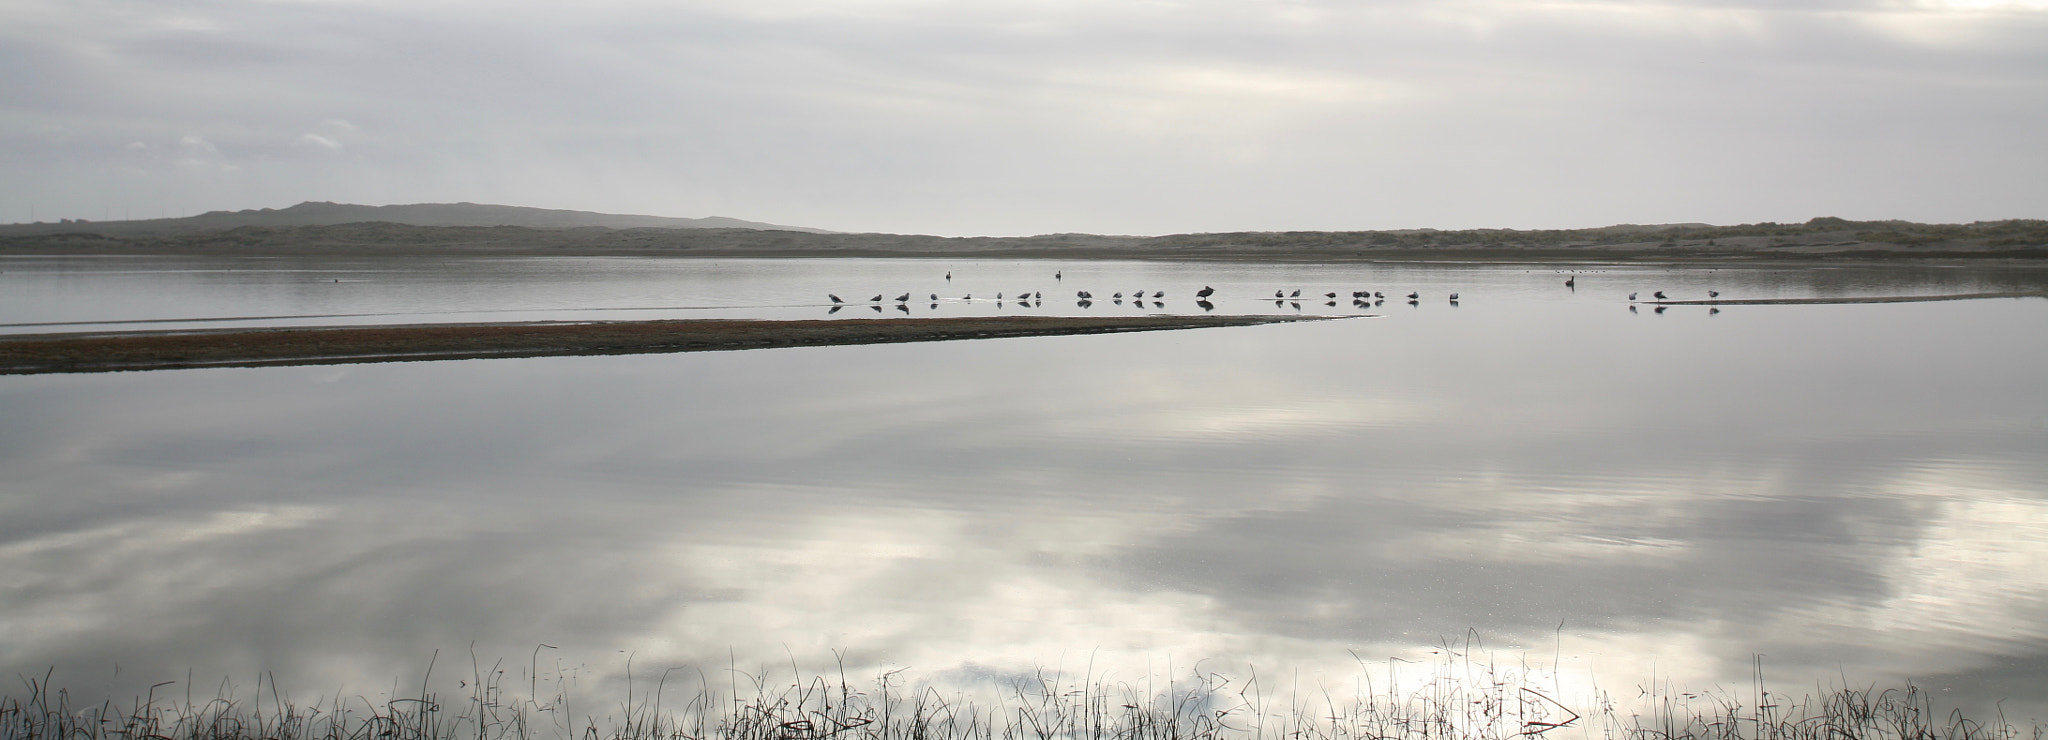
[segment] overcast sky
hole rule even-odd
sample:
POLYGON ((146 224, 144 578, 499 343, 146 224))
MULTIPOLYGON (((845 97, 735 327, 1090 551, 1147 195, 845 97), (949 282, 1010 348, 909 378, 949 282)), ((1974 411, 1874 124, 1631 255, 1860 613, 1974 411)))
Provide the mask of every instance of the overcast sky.
POLYGON ((1512 0, 609 0, 570 3, 493 0, 0 0, 0 221, 153 217, 324 200, 370 204, 465 201, 688 217, 719 215, 840 230, 1002 235, 1073 231, 1144 234, 1239 230, 1598 226, 1615 223, 1801 221, 1819 215, 1949 222, 2048 215, 2048 0, 1749 0, 1528 2, 1512 0))

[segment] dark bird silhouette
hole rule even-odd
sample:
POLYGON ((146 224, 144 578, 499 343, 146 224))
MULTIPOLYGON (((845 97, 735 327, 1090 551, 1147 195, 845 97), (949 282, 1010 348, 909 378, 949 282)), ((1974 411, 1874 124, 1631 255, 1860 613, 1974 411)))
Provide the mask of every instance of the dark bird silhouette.
POLYGON ((895 300, 899 303, 906 303, 911 298, 911 294, 907 293, 901 295, 895 300))
POLYGON ((1061 271, 1056 271, 1055 276, 1056 281, 1063 280, 1061 271))
POLYGON ((1658 300, 1662 300, 1666 299, 1665 294, 1661 291, 1657 291, 1653 293, 1653 297, 1658 300))
POLYGON ((1276 298, 1285 298, 1284 290, 1276 290, 1275 295, 1276 298))
POLYGON ((969 301, 973 300, 971 294, 967 294, 963 296, 963 301, 969 301))
POLYGON ((1291 293, 1290 297, 1300 297, 1301 292, 1298 288, 1291 293))
POLYGON ((1718 291, 1710 290, 1708 293, 1709 298, 1716 298, 1720 295, 1718 291))
POLYGON ((929 300, 935 302, 939 300, 938 296, 934 293, 930 295, 929 300))
POLYGON ((1709 315, 1715 315, 1721 312, 1718 307, 1710 307, 1709 315))
POLYGON ((1666 311, 1667 307, 1662 305, 1658 305, 1654 310, 1654 312, 1661 315, 1666 311))
POLYGON ((828 314, 835 314, 839 312, 844 306, 838 305, 834 305, 828 310, 828 314))
POLYGON ((1453 292, 1448 295, 1449 300, 1454 302, 1459 300, 1460 296, 1458 292, 1453 292))
POLYGON ((1632 303, 1628 306, 1628 310, 1633 314, 1638 313, 1638 307, 1632 303))
POLYGON ((1088 299, 1092 298, 1091 292, 1086 291, 1077 291, 1077 297, 1084 299, 1088 299))
POLYGON ((945 275, 945 279, 949 282, 950 282, 951 276, 951 274, 949 270, 945 275))
POLYGON ((995 295, 995 299, 999 301, 1003 300, 1003 296, 1000 292, 995 295))
POLYGON ((841 298, 833 294, 828 294, 828 298, 835 304, 840 304, 845 302, 841 298))
POLYGON ((1334 292, 1330 292, 1325 294, 1326 298, 1332 299, 1336 298, 1338 294, 1334 292))
POLYGON ((1383 292, 1373 291, 1372 297, 1379 300, 1383 300, 1384 298, 1383 292))
POLYGON ((1156 299, 1161 298, 1165 295, 1163 291, 1155 291, 1152 297, 1156 299))
POLYGON ((1637 292, 1633 292, 1628 295, 1628 300, 1632 302, 1636 301, 1638 296, 1637 292))
POLYGON ((1081 308, 1088 308, 1093 305, 1089 299, 1084 298, 1079 300, 1076 305, 1081 308))
POLYGON ((1410 300, 1414 300, 1419 299, 1419 291, 1417 292, 1412 292, 1407 296, 1410 300))
POLYGON ((1575 276, 1568 277, 1568 278, 1565 282, 1565 287, 1575 287, 1575 276))
POLYGON ((1117 292, 1112 294, 1112 299, 1116 299, 1120 300, 1123 296, 1123 292, 1117 292))
POLYGON ((883 301, 884 296, 879 294, 870 299, 870 303, 879 303, 883 301))
POLYGON ((1206 300, 1198 299, 1196 303, 1197 306, 1206 312, 1214 309, 1214 304, 1206 300))
POLYGON ((898 304, 896 308, 906 314, 910 313, 910 309, 908 308, 907 304, 898 304))
POLYGON ((1196 292, 1198 299, 1206 299, 1215 292, 1213 288, 1206 286, 1204 288, 1196 292))
POLYGON ((1042 293, 1034 291, 1032 295, 1034 300, 1042 300, 1042 293))

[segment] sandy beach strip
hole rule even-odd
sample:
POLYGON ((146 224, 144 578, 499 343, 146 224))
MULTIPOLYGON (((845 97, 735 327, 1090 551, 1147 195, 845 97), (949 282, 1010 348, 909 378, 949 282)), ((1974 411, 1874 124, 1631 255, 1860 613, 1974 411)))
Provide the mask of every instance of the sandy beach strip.
POLYGON ((1827 305, 1950 301, 2009 298, 2048 298, 2048 293, 2023 291, 1932 295, 1882 296, 1811 298, 1725 299, 1719 298, 1692 300, 1653 300, 1636 302, 1648 305, 1710 305, 1715 306, 1738 305, 1827 305))
POLYGON ((243 367, 578 355, 661 353, 1111 333, 1239 326, 1346 318, 1319 316, 1157 316, 1061 317, 909 318, 819 320, 685 320, 412 325, 17 335, 0 335, 0 374, 76 373, 220 367, 243 367))

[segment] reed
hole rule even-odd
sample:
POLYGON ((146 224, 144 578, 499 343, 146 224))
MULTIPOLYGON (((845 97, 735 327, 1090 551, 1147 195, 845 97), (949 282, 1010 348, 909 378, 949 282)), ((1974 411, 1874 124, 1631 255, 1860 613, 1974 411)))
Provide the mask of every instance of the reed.
POLYGON ((261 680, 250 699, 238 699, 225 681, 211 700, 162 699, 159 684, 124 707, 108 702, 82 705, 44 676, 25 678, 23 695, 0 698, 0 740, 1565 740, 2046 740, 2043 726, 2017 727, 2003 717, 1975 718, 1937 710, 1932 695, 1916 687, 1824 688, 1797 697, 1766 688, 1761 671, 1744 695, 1641 689, 1628 707, 1606 695, 1572 707, 1523 671, 1505 670, 1445 651, 1442 664, 1403 679, 1390 663, 1383 682, 1366 669, 1344 690, 1291 685, 1282 691, 1254 671, 1234 676, 1197 670, 1180 678, 1132 683, 1043 671, 955 691, 907 681, 899 670, 867 680, 849 679, 842 665, 837 675, 804 675, 793 668, 786 680, 727 668, 732 680, 720 687, 700 678, 680 699, 669 695, 670 668, 649 683, 634 680, 629 662, 624 699, 599 714, 577 712, 561 679, 547 692, 536 674, 526 674, 523 693, 512 690, 502 666, 472 662, 470 676, 459 683, 467 695, 443 696, 426 679, 408 696, 380 702, 337 694, 303 705, 261 680))

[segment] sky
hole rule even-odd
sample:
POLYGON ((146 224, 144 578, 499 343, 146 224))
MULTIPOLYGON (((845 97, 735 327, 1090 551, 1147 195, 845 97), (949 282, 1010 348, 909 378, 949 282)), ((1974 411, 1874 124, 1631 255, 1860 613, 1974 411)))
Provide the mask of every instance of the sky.
POLYGON ((0 221, 149 218, 320 201, 379 204, 461 201, 684 217, 724 216, 837 230, 964 235, 1456 228, 1572 228, 1624 223, 1803 221, 1816 216, 1944 222, 2048 217, 2048 0, 1582 0, 968 0, 0 0, 0 221))

